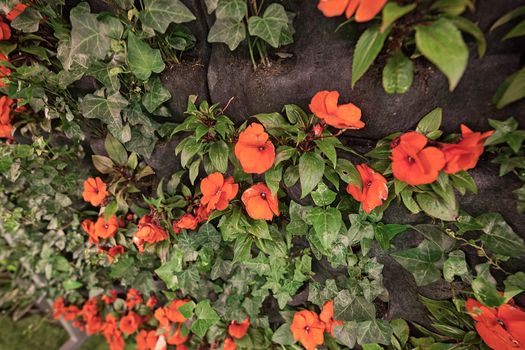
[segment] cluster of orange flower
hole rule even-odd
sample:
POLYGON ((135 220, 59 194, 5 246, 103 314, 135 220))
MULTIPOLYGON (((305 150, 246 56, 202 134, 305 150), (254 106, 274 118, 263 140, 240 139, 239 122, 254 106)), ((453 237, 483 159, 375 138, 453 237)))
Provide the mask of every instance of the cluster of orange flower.
MULTIPOLYGON (((0 138, 12 139, 13 127, 11 123, 13 118, 12 113, 11 114, 14 101, 6 96, 0 96, 0 138)), ((9 62, 9 58, 0 52, 0 88, 7 86, 5 80, 11 73, 10 68, 5 65, 9 62)), ((8 40, 11 38, 11 27, 0 18, 0 42, 8 40)), ((19 3, 4 17, 9 21, 12 21, 24 11, 27 5, 19 3)), ((19 113, 25 109, 20 107, 15 110, 19 113)))
POLYGON ((306 350, 315 350, 320 345, 324 344, 324 332, 330 333, 333 337, 333 326, 343 325, 343 321, 333 320, 333 301, 330 300, 325 303, 321 312, 319 315, 313 311, 307 310, 298 311, 294 314, 293 321, 290 328, 294 339, 302 344, 306 350))
MULTIPOLYGON (((395 139, 391 144, 392 152, 392 170, 394 177, 401 181, 414 186, 433 183, 437 179, 441 170, 448 174, 453 174, 474 168, 484 150, 484 141, 495 131, 489 131, 484 133, 474 132, 465 125, 461 125, 462 136, 460 142, 453 144, 440 143, 428 140, 426 136, 414 131, 408 132, 395 139)), ((339 93, 335 91, 321 91, 314 96, 310 104, 310 110, 327 124, 338 128, 353 129, 360 129, 365 125, 361 120, 361 109, 350 103, 338 106, 339 93)), ((357 169, 361 177, 361 185, 349 183, 346 190, 356 200, 362 203, 363 210, 369 213, 387 199, 388 193, 387 181, 382 175, 375 172, 365 164, 358 164, 357 169)))
POLYGON ((347 18, 353 17, 354 13, 356 22, 364 22, 369 21, 375 17, 379 13, 388 0, 319 0, 318 9, 322 11, 323 14, 328 17, 340 16, 344 13, 347 18))
POLYGON ((483 305, 474 299, 469 298, 466 304, 467 310, 471 316, 476 322, 476 330, 485 343, 492 349, 503 350, 514 350, 525 349, 525 311, 513 305, 512 301, 496 308, 490 308, 483 305))
MULTIPOLYGON (((188 350, 185 344, 189 338, 189 330, 183 326, 188 319, 178 310, 190 300, 186 299, 175 300, 162 307, 155 308, 158 302, 154 295, 145 302, 140 293, 134 289, 128 289, 125 302, 126 308, 126 314, 121 316, 110 313, 103 314, 103 306, 113 304, 117 298, 117 293, 113 289, 109 294, 91 298, 80 308, 74 305, 66 306, 64 298, 60 297, 55 300, 53 307, 53 317, 58 320, 61 316, 64 320, 72 322, 73 326, 82 330, 89 334, 101 333, 105 338, 111 350, 122 350, 125 345, 124 336, 128 337, 134 334, 137 345, 137 350, 166 350, 168 345, 175 345, 177 350, 188 350), (150 319, 153 314, 154 321, 150 319)), ((251 321, 247 318, 242 322, 231 321, 228 327, 228 334, 224 340, 222 350, 235 350, 237 346, 234 339, 240 339, 246 336, 251 321)), ((219 342, 213 348, 219 348, 219 342)))

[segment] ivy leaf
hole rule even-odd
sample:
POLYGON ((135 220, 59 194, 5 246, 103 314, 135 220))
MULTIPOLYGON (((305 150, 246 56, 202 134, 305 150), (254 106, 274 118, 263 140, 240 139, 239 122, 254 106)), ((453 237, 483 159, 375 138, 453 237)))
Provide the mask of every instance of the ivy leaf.
POLYGON ((215 15, 217 20, 228 19, 232 19, 239 22, 243 19, 247 12, 248 8, 245 0, 220 0, 215 11, 215 15))
POLYGON ((424 240, 418 247, 398 252, 392 255, 396 261, 402 265, 407 270, 412 273, 418 286, 426 285, 436 281, 441 277, 441 271, 434 265, 442 258, 442 252, 432 243, 430 241, 424 240))
POLYGON ((290 325, 289 323, 285 323, 279 327, 274 333, 272 336, 272 342, 282 345, 291 345, 295 343, 295 341, 291 332, 290 325))
POLYGON ((483 226, 482 230, 484 233, 480 238, 486 247, 493 253, 511 257, 518 257, 525 256, 525 245, 523 239, 516 234, 499 213, 486 213, 476 218, 476 221, 483 226))
POLYGON ((38 31, 39 25, 40 22, 43 18, 40 12, 31 7, 28 7, 17 17, 11 22, 11 27, 25 33, 33 33, 38 31))
POLYGON ((317 186, 317 187, 316 191, 310 193, 314 202, 317 206, 326 206, 331 204, 336 198, 337 194, 331 190, 322 182, 317 186))
POLYGON ((193 333, 202 338, 206 333, 210 327, 214 325, 221 320, 217 313, 212 307, 209 300, 201 300, 195 307, 195 314, 197 319, 192 325, 191 329, 193 333))
MULTIPOLYGON (((91 14, 89 4, 82 2, 70 11, 70 19, 72 27, 71 34, 71 47, 68 61, 71 62, 71 57, 77 54, 81 54, 88 55, 97 59, 104 59, 110 48, 110 37, 107 35, 108 27, 98 22, 96 14, 91 14)), ((69 69, 70 63, 65 68, 69 69)))
POLYGON ((334 319, 345 321, 362 321, 375 319, 376 311, 374 304, 367 301, 363 296, 354 296, 347 290, 343 290, 334 298, 334 319))
POLYGON ((308 219, 312 224, 314 228, 314 232, 317 239, 323 248, 327 250, 331 249, 331 247, 336 238, 343 223, 342 221, 341 212, 335 208, 329 208, 325 209, 321 208, 313 208, 308 215, 308 219))
POLYGON ((448 185, 446 192, 447 198, 445 201, 441 196, 437 196, 433 194, 425 193, 419 193, 415 196, 418 204, 421 208, 426 213, 431 216, 445 221, 455 221, 459 215, 458 212, 459 209, 457 203, 452 187, 448 185))
POLYGON ((103 96, 103 90, 99 90, 96 94, 87 94, 83 99, 80 105, 81 111, 84 117, 91 119, 100 119, 105 123, 116 128, 123 128, 121 114, 122 109, 128 105, 128 101, 117 91, 106 97, 103 96))
POLYGON ((325 162, 322 157, 318 154, 313 152, 307 152, 302 155, 299 160, 299 175, 301 186, 302 191, 301 198, 303 198, 309 194, 318 184, 321 180, 323 176, 325 167, 325 162))
POLYGON ((445 280, 450 283, 454 281, 454 276, 458 276, 463 277, 468 275, 468 267, 465 258, 464 252, 460 250, 457 250, 450 253, 449 254, 447 259, 444 263, 443 268, 443 275, 445 280))
POLYGON ((387 321, 375 319, 376 320, 365 321, 357 323, 356 331, 357 335, 357 341, 359 345, 374 343, 389 345, 393 330, 391 326, 387 321))
POLYGON ((251 16, 248 21, 248 28, 250 35, 256 36, 262 39, 276 49, 280 43, 281 33, 284 28, 288 26, 288 17, 285 8, 280 4, 272 3, 265 11, 263 17, 255 16, 251 16))
POLYGON ((355 85, 355 84, 369 68, 381 50, 387 37, 388 37, 390 30, 387 30, 381 33, 378 27, 373 27, 366 30, 360 37, 356 45, 352 61, 352 89, 355 85))
POLYGON ((477 300, 483 304, 489 307, 498 307, 506 302, 506 298, 500 294, 495 285, 483 277, 479 276, 472 282, 471 286, 477 300))
POLYGON ((348 347, 352 350, 354 348, 357 340, 356 328, 357 324, 356 322, 346 322, 342 325, 334 325, 333 330, 334 336, 337 342, 348 347))
POLYGON ((450 91, 454 90, 458 83, 466 68, 468 60, 468 49, 462 37, 460 32, 451 22, 444 18, 437 20, 429 25, 420 25, 416 26, 416 34, 415 36, 417 49, 430 61, 436 65, 448 78, 450 91))
POLYGON ((160 279, 166 283, 167 288, 173 290, 177 289, 179 285, 179 281, 176 273, 183 271, 183 263, 184 253, 181 251, 177 251, 173 250, 170 260, 166 262, 154 271, 160 279))
POLYGON ((144 0, 144 10, 140 12, 139 16, 142 24, 155 30, 164 34, 170 23, 186 23, 195 20, 196 18, 188 8, 179 0, 144 0))
POLYGON ((400 94, 405 93, 409 89, 412 84, 413 78, 413 62, 400 51, 393 56, 389 58, 383 70, 382 81, 384 90, 389 94, 397 93, 400 94))
POLYGON ((148 112, 152 113, 165 102, 169 100, 171 97, 169 90, 165 88, 161 82, 159 77, 155 75, 155 77, 148 80, 145 85, 146 92, 142 98, 142 103, 148 112))
POLYGON ((92 76, 95 78, 110 90, 116 91, 120 91, 120 81, 118 75, 122 70, 122 68, 98 61, 94 61, 90 66, 86 72, 86 75, 92 76))
POLYGON ((160 50, 151 48, 147 43, 137 37, 130 31, 128 34, 128 59, 130 67, 132 71, 138 79, 145 81, 149 78, 152 72, 159 73, 163 71, 165 67, 165 65, 161 55, 160 50))
POLYGON ((233 19, 223 19, 221 20, 217 20, 210 29, 208 36, 208 42, 213 43, 224 43, 228 46, 231 51, 235 50, 238 46, 246 37, 246 29, 244 23, 241 21, 237 21, 233 19))

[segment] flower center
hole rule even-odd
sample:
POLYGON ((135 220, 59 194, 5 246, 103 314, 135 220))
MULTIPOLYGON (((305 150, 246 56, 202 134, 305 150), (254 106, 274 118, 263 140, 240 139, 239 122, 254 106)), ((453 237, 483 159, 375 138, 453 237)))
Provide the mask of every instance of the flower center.
POLYGON ((265 150, 265 146, 259 146, 258 149, 260 151, 264 151, 265 150))
POLYGON ((409 163, 414 163, 415 159, 410 156, 409 157, 408 155, 407 160, 409 163))
POLYGON ((104 224, 104 228, 107 229, 108 229, 109 225, 108 224, 104 224))
POLYGON ((366 184, 366 187, 371 187, 372 185, 372 181, 368 181, 366 184))
POLYGON ((267 196, 265 192, 261 192, 260 195, 263 199, 266 199, 266 195, 267 196))
POLYGON ((309 333, 310 329, 310 327, 309 326, 305 326, 304 330, 305 330, 306 333, 309 333))

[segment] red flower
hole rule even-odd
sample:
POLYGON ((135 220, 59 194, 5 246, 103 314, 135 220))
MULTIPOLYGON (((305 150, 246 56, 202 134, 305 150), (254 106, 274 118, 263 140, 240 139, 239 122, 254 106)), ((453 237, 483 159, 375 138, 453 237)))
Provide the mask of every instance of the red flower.
POLYGON ((235 156, 239 161, 245 173, 251 173, 262 174, 273 166, 275 155, 275 148, 271 141, 268 140, 269 136, 264 130, 264 128, 261 124, 253 123, 238 135, 239 137, 234 149, 235 156))
POLYGON ((484 150, 484 143, 486 139, 494 133, 494 131, 489 131, 484 133, 478 132, 474 132, 466 126, 461 124, 462 138, 457 144, 444 144, 442 150, 445 155, 446 163, 444 170, 447 174, 454 174, 461 171, 465 171, 475 167, 479 158, 484 150))
POLYGON ((345 13, 346 18, 350 18, 355 12, 355 18, 356 22, 364 22, 369 21, 375 17, 379 13, 388 0, 319 0, 318 9, 322 11, 324 15, 328 17, 339 16, 345 13))
POLYGON ((114 258, 119 255, 124 254, 125 251, 123 246, 121 245, 117 245, 110 248, 109 249, 107 255, 108 253, 109 262, 112 263, 114 258))
POLYGON ((246 334, 250 325, 250 320, 248 316, 243 322, 239 323, 235 321, 231 321, 231 323, 228 327, 228 332, 231 337, 239 339, 243 338, 246 334))
POLYGON ((416 185, 429 184, 433 182, 438 178, 439 172, 445 165, 445 157, 442 151, 435 147, 425 147, 427 144, 427 138, 423 135, 417 132, 410 132, 400 135, 399 142, 392 150, 392 170, 394 177, 401 181, 405 182, 411 185, 416 185))
POLYGON ((146 306, 150 308, 153 308, 158 302, 157 298, 155 296, 151 296, 146 302, 146 306))
POLYGON ((57 320, 65 314, 66 310, 65 301, 63 297, 59 297, 55 299, 53 306, 53 317, 56 321, 57 320))
POLYGON ((206 205, 208 212, 215 209, 221 211, 227 208, 230 200, 232 200, 237 194, 239 186, 233 182, 233 178, 229 177, 225 179, 221 173, 216 172, 211 174, 202 180, 200 185, 201 191, 203 196, 201 200, 202 204, 206 205))
POLYGON ((191 214, 184 214, 178 221, 173 224, 173 228, 175 232, 175 233, 179 233, 181 229, 194 230, 197 228, 198 222, 196 218, 191 214))
POLYGON ((235 342, 232 338, 227 337, 224 342, 223 346, 223 350, 234 350, 237 348, 237 344, 235 342))
POLYGON ((13 131, 13 126, 9 124, 6 125, 0 124, 0 138, 4 138, 12 140, 13 139, 12 135, 13 131))
POLYGON ((142 217, 139 221, 138 226, 138 230, 135 234, 133 238, 133 242, 138 246, 139 252, 143 252, 143 247, 144 243, 156 243, 168 239, 168 233, 159 226, 153 223, 153 217, 148 215, 142 217))
POLYGON ((195 218, 197 221, 198 222, 202 222, 207 221, 211 213, 211 210, 207 210, 209 209, 207 207, 203 205, 199 205, 196 209, 194 209, 195 218))
POLYGON ((323 126, 321 124, 317 123, 313 128, 314 135, 317 137, 321 136, 324 130, 323 126))
POLYGON ((133 333, 137 330, 140 325, 142 321, 141 317, 139 315, 132 311, 130 311, 127 315, 122 317, 120 321, 120 329, 124 334, 129 335, 133 333))
MULTIPOLYGON (((5 87, 6 85, 6 77, 10 76, 11 72, 10 68, 2 65, 1 67, 0 65, 0 87, 5 87)), ((9 62, 8 57, 0 53, 0 61, 9 62)))
POLYGON ((86 219, 82 222, 81 226, 84 231, 88 234, 89 240, 92 243, 98 245, 99 243, 99 238, 95 230, 95 224, 92 220, 86 219))
POLYGON ((143 303, 143 299, 139 291, 131 287, 128 291, 126 298, 126 305, 128 309, 128 310, 133 308, 135 306, 143 303))
POLYGON ((320 91, 313 97, 309 106, 310 110, 327 124, 337 128, 346 129, 361 129, 366 125, 361 120, 361 111, 358 107, 351 103, 340 105, 338 105, 339 93, 336 91, 320 91))
POLYGON ((329 333, 333 336, 333 326, 342 325, 343 325, 343 321, 334 320, 333 317, 334 310, 333 309, 333 300, 332 302, 331 300, 326 302, 323 306, 323 308, 319 316, 320 320, 325 324, 325 331, 329 333))
POLYGON ((510 304, 505 304, 497 308, 490 308, 485 306, 470 297, 467 301, 466 306, 469 313, 476 322, 476 330, 485 343, 491 348, 497 350, 508 350, 525 349, 525 312, 522 310, 510 304))
POLYGON ((241 199, 245 206, 247 212, 250 217, 256 220, 261 219, 268 220, 272 220, 274 215, 279 216, 280 214, 278 207, 278 201, 277 194, 272 196, 270 189, 264 183, 259 183, 252 186, 245 191, 242 196, 241 199))
POLYGON ((10 123, 12 119, 11 112, 11 108, 14 102, 14 100, 6 96, 2 96, 1 98, 0 96, 0 124, 5 125, 10 124, 10 123))
POLYGON ((108 194, 107 188, 106 184, 98 177, 94 178, 89 177, 84 183, 84 187, 83 196, 84 201, 89 202, 94 206, 98 206, 102 204, 105 200, 108 194))
POLYGON ((102 295, 102 297, 101 298, 104 303, 108 304, 108 305, 113 303, 116 300, 117 296, 117 292, 114 290, 110 290, 110 296, 106 295, 102 295))
POLYGON ((11 30, 8 24, 5 23, 0 20, 0 41, 9 40, 11 37, 11 30))
POLYGON ((361 202, 364 211, 368 214, 375 208, 381 205, 383 200, 386 200, 388 196, 387 180, 382 175, 375 172, 365 164, 360 164, 356 166, 361 176, 362 188, 356 184, 350 183, 347 185, 346 190, 355 200, 361 202))
POLYGON ((7 20, 12 21, 22 13, 28 7, 29 6, 21 3, 18 3, 13 7, 9 13, 5 16, 7 20))
POLYGON ((294 314, 293 321, 290 328, 294 339, 299 342, 308 350, 315 350, 318 345, 322 345, 324 342, 324 336, 325 324, 319 320, 318 315, 314 312, 307 310, 302 310, 294 314))
POLYGON ((107 222, 103 216, 99 217, 96 222, 94 226, 95 234, 100 238, 105 239, 113 237, 119 228, 117 216, 112 215, 107 222))

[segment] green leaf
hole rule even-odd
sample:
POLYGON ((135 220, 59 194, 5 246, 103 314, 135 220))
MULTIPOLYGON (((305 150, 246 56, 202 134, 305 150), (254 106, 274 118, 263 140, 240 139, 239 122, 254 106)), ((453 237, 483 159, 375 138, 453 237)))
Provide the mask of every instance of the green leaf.
POLYGON ((471 287, 477 300, 483 304, 489 307, 498 307, 506 302, 505 296, 501 296, 495 285, 479 275, 472 283, 471 287))
POLYGON ((154 271, 160 279, 165 283, 168 289, 174 290, 179 287, 179 281, 176 273, 183 271, 183 262, 184 254, 182 251, 178 251, 174 250, 171 254, 170 260, 166 262, 154 271))
POLYGON ((221 173, 225 173, 227 171, 228 163, 228 158, 229 150, 228 146, 223 140, 212 143, 209 148, 209 156, 212 164, 216 170, 221 173))
POLYGON ((323 182, 319 183, 316 190, 310 193, 314 202, 317 206, 327 206, 331 204, 336 198, 337 194, 329 189, 323 182))
POLYGON ((525 245, 523 239, 514 232, 512 228, 508 225, 499 213, 486 213, 476 218, 476 221, 484 226, 482 230, 485 234, 481 236, 481 240, 488 249, 493 253, 511 257, 518 257, 525 256, 525 245))
POLYGON ((281 4, 273 3, 268 6, 263 15, 263 17, 255 16, 251 16, 248 21, 248 28, 250 35, 256 36, 262 39, 275 48, 279 47, 282 30, 288 26, 288 17, 285 9, 281 4))
POLYGON ((525 6, 520 6, 508 12, 497 20, 492 26, 491 25, 490 31, 492 31, 498 27, 507 23, 515 19, 525 15, 525 6))
POLYGON ((147 81, 145 85, 146 92, 142 98, 142 103, 148 112, 152 113, 165 102, 171 99, 171 95, 168 89, 165 88, 158 76, 155 76, 147 81))
POLYGON ((393 23, 398 19, 407 14, 416 8, 416 4, 409 4, 404 6, 400 5, 395 2, 388 2, 382 10, 382 23, 379 31, 383 32, 393 23))
POLYGON ((390 30, 381 33, 378 27, 373 27, 366 30, 360 37, 356 45, 352 61, 352 89, 355 85, 355 84, 369 68, 383 47, 384 43, 390 32, 390 30))
POLYGON ((449 20, 460 30, 470 35, 475 39, 477 43, 478 53, 479 57, 483 57, 486 52, 487 45, 485 37, 478 25, 467 19, 463 17, 450 17, 449 20))
POLYGON ((272 336, 272 342, 282 345, 291 345, 295 343, 295 341, 291 332, 290 325, 289 323, 285 323, 279 327, 274 333, 272 336))
POLYGON ((225 19, 221 20, 217 20, 209 30, 207 41, 211 43, 226 43, 231 51, 235 50, 238 46, 246 37, 246 29, 244 24, 242 21, 238 21, 231 19, 225 19))
POLYGON ((104 156, 96 155, 92 155, 92 161, 94 166, 97 170, 98 171, 103 174, 108 174, 112 172, 113 170, 114 165, 113 161, 109 158, 104 156))
POLYGON ((457 173, 449 175, 453 185, 463 196, 467 190, 473 193, 477 194, 478 190, 475 181, 469 173, 465 171, 462 171, 457 173))
POLYGON ((150 27, 161 33, 165 33, 170 23, 185 23, 197 19, 186 6, 179 0, 144 0, 144 8, 139 15, 143 25, 150 27))
POLYGON ((106 151, 111 159, 117 164, 122 166, 126 165, 128 156, 127 157, 127 152, 123 145, 109 133, 108 133, 105 139, 105 147, 106 151))
POLYGON ((70 279, 66 279, 62 284, 63 287, 66 291, 73 290, 77 289, 82 287, 83 285, 81 282, 70 279))
POLYGON ((525 35, 525 20, 523 20, 517 25, 508 33, 504 36, 502 40, 509 40, 507 39, 523 36, 525 35))
POLYGON ((119 92, 115 92, 106 97, 101 94, 88 94, 81 100, 80 107, 82 113, 85 118, 92 119, 96 118, 101 120, 109 126, 119 129, 123 127, 121 113, 122 109, 128 105, 128 102, 119 92))
POLYGON ((425 193, 419 193, 415 196, 418 204, 421 208, 426 213, 431 216, 445 221, 454 221, 457 219, 459 210, 453 189, 449 186, 446 191, 447 198, 446 200, 433 194, 425 193))
POLYGON ((197 320, 192 324, 191 329, 193 333, 200 337, 204 337, 209 328, 219 322, 220 318, 216 311, 212 307, 209 300, 202 300, 196 305, 195 309, 195 313, 197 320))
POLYGON ((442 18, 433 22, 429 25, 420 25, 416 26, 416 45, 418 49, 424 56, 438 67, 448 78, 450 91, 454 90, 458 83, 466 68, 468 60, 468 49, 463 39, 459 30, 447 19, 442 18))
POLYGON ((232 19, 238 22, 242 21, 248 10, 247 5, 245 0, 220 0, 215 11, 215 15, 217 20, 228 19, 232 19))
POLYGON ((338 142, 337 138, 331 137, 326 137, 324 138, 315 140, 316 145, 317 145, 323 154, 329 159, 333 166, 335 168, 337 164, 337 155, 336 151, 335 146, 338 142))
POLYGON ((312 152, 307 152, 302 155, 299 160, 299 177, 302 191, 301 198, 303 198, 309 194, 318 184, 321 180, 323 176, 325 167, 325 162, 321 156, 316 153, 312 152))
POLYGON ((500 109, 511 103, 512 103, 525 97, 525 66, 523 68, 506 79, 500 86, 498 90, 493 99, 494 103, 495 103, 497 108, 500 109))
POLYGON ((390 339, 393 333, 393 330, 389 323, 386 321, 375 319, 377 320, 358 322, 356 331, 357 335, 357 343, 362 345, 364 344, 377 343, 386 345, 390 345, 390 339))
POLYGON ((386 250, 390 248, 390 241, 399 234, 404 232, 408 229, 408 225, 396 224, 386 224, 378 223, 374 228, 374 234, 376 239, 379 243, 382 249, 386 250))
POLYGON ((465 11, 467 7, 473 8, 473 4, 472 0, 437 0, 432 5, 430 9, 439 11, 450 15, 457 16, 461 15, 465 11))
POLYGON ((329 207, 325 209, 321 208, 313 208, 308 214, 308 220, 312 223, 316 237, 324 249, 331 249, 332 245, 336 238, 343 223, 340 211, 338 209, 329 207))
POLYGON ((357 326, 356 322, 346 322, 342 325, 337 325, 333 327, 334 336, 337 342, 350 348, 353 349, 355 345, 357 340, 356 327, 357 326))
POLYGON ((352 295, 349 290, 341 290, 334 300, 334 314, 333 319, 344 321, 362 321, 375 319, 376 315, 376 310, 374 304, 367 301, 364 297, 352 295))
POLYGON ((132 32, 128 32, 128 59, 130 67, 132 71, 138 79, 146 81, 153 72, 159 73, 166 69, 159 49, 153 49, 145 42, 137 37, 132 32))
POLYGON ((265 172, 265 182, 272 194, 276 194, 280 186, 280 181, 281 183, 283 169, 282 166, 277 166, 279 167, 274 167, 271 169, 265 172))
POLYGON ((421 119, 416 128, 416 131, 425 135, 435 131, 439 130, 442 122, 442 109, 438 107, 431 111, 426 116, 421 119))
POLYGON ((434 265, 442 258, 442 252, 433 244, 426 240, 424 240, 417 248, 413 248, 396 253, 392 255, 397 262, 401 264, 404 268, 413 274, 418 286, 423 286, 436 281, 441 277, 441 271, 434 265))
POLYGON ((449 254, 447 259, 444 263, 443 268, 443 275, 445 280, 450 283, 454 281, 454 276, 458 276, 462 277, 467 276, 469 272, 467 264, 465 258, 464 252, 460 250, 457 250, 450 253, 449 254))
POLYGON ((413 62, 408 58, 399 50, 395 55, 389 58, 383 70, 382 82, 384 90, 389 94, 397 93, 400 94, 404 93, 409 89, 412 84, 413 78, 413 62))
POLYGON ((33 33, 38 31, 39 25, 40 22, 43 18, 39 11, 31 7, 28 7, 17 17, 11 22, 11 27, 17 30, 21 31, 25 33, 33 33))

